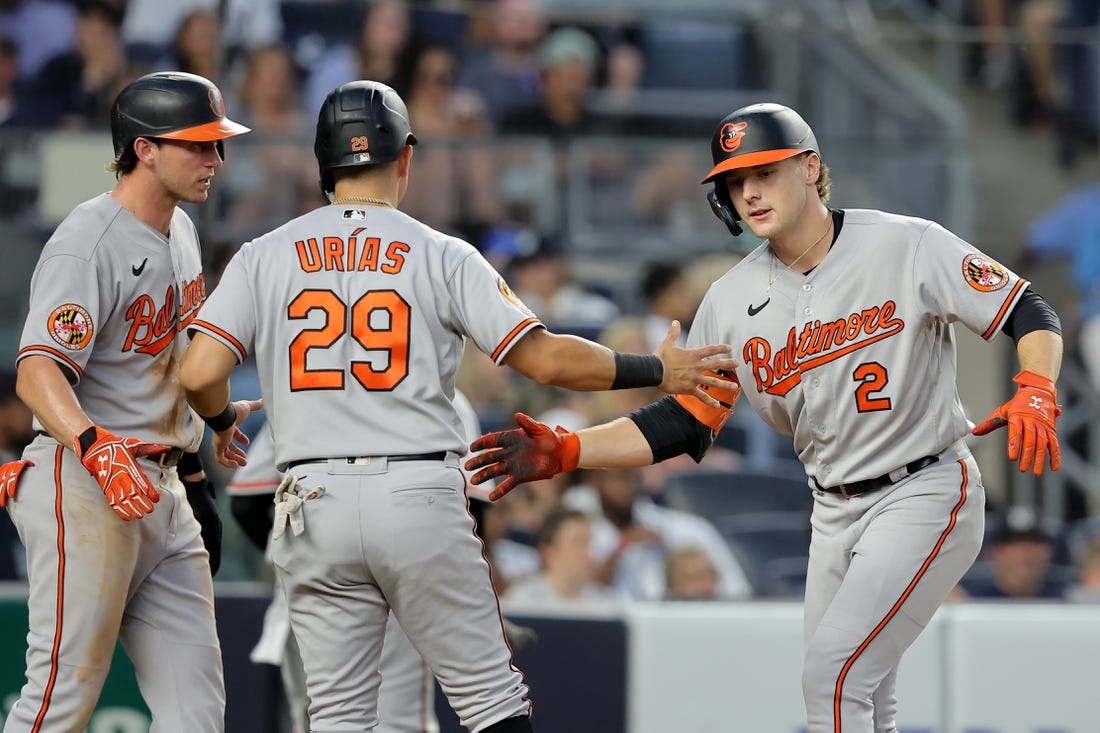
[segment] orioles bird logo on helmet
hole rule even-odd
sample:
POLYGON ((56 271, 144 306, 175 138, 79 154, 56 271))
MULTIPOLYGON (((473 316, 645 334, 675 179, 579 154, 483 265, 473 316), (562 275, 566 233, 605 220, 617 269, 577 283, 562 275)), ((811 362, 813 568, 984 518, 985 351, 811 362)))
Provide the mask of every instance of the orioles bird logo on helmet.
POLYGON ((726 123, 722 128, 720 134, 720 143, 722 150, 727 153, 731 153, 737 150, 748 126, 746 121, 726 123))

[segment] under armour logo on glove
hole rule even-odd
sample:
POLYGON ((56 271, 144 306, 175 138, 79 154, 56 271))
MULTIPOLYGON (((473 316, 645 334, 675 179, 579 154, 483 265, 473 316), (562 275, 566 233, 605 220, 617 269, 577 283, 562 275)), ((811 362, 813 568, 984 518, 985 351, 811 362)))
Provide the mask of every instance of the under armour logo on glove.
POLYGON ((20 476, 24 468, 35 465, 33 462, 21 459, 0 465, 0 508, 6 507, 9 500, 13 499, 15 494, 20 476))
POLYGON ((1048 451, 1051 470, 1060 469, 1060 449, 1057 437, 1055 420, 1062 413, 1057 404, 1057 395, 1054 383, 1048 378, 1024 369, 1012 379, 1018 384, 1017 392, 1012 399, 999 407, 984 421, 972 431, 974 435, 985 435, 1007 424, 1008 430, 1007 456, 1010 460, 1018 463, 1021 472, 1031 469, 1035 476, 1042 475, 1048 451))
POLYGON ((155 456, 170 450, 169 446, 162 445, 133 438, 120 438, 97 426, 93 426, 75 440, 75 449, 82 463, 99 484, 113 510, 124 520, 139 518, 153 511, 155 503, 159 501, 159 494, 137 462, 135 458, 155 456))

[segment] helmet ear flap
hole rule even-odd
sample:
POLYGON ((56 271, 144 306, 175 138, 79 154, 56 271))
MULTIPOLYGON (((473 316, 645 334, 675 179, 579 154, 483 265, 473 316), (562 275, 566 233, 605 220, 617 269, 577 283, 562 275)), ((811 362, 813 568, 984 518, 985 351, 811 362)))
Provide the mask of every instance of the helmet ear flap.
POLYGON ((716 180, 711 191, 707 192, 707 199, 712 211, 727 227, 733 236, 738 236, 744 231, 739 223, 740 218, 729 197, 728 192, 721 184, 721 180, 716 180))

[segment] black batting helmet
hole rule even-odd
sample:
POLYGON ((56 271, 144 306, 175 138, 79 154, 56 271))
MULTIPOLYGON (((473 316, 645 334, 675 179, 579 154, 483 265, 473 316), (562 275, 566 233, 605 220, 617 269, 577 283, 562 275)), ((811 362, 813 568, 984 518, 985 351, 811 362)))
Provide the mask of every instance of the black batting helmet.
POLYGON ((340 86, 329 93, 319 111, 314 149, 319 168, 321 190, 326 195, 334 190, 333 170, 339 168, 382 164, 397 160, 406 145, 415 145, 418 139, 412 132, 406 105, 397 93, 387 85, 372 81, 355 81, 340 86))
POLYGON ((777 162, 805 152, 820 153, 813 131, 798 113, 783 105, 772 103, 760 103, 739 108, 721 120, 713 136, 711 144, 713 168, 701 183, 713 183, 713 188, 707 195, 713 211, 727 226, 735 237, 742 232, 738 214, 720 177, 731 170, 777 162))
POLYGON ((111 111, 111 130, 116 162, 138 137, 163 138, 191 141, 219 141, 219 153, 224 153, 220 140, 251 131, 248 127, 236 123, 226 117, 222 95, 216 85, 204 77, 184 72, 157 72, 140 77, 124 88, 115 99, 111 111))

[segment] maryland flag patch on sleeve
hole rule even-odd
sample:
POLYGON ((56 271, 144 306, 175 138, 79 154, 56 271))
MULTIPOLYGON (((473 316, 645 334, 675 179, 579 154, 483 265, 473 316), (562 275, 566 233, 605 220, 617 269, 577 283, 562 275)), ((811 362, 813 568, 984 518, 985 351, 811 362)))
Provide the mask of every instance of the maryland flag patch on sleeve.
POLYGON ((999 263, 981 254, 973 253, 966 256, 963 262, 963 275, 967 283, 973 288, 982 292, 992 292, 1003 288, 1009 280, 1007 269, 999 263))
POLYGON ((533 312, 526 306, 505 281, 502 277, 498 277, 498 290, 505 300, 529 314, 533 312))
POLYGON ((59 306, 52 311, 47 320, 47 330, 54 341, 66 349, 73 351, 81 350, 90 343, 94 330, 92 319, 87 310, 78 304, 69 303, 59 306))

